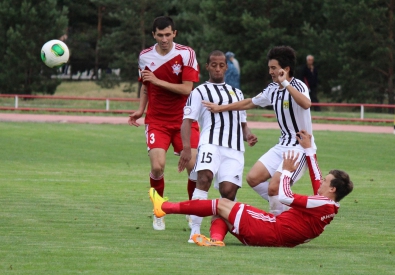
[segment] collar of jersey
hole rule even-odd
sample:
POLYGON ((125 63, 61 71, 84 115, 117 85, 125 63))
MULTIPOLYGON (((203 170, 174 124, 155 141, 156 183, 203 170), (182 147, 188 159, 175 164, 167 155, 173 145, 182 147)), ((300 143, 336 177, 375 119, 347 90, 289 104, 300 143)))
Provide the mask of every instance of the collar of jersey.
POLYGON ((225 85, 225 82, 221 83, 215 83, 207 81, 204 83, 208 84, 219 85, 225 85))
POLYGON ((158 56, 160 58, 167 58, 167 56, 171 54, 174 51, 176 44, 177 43, 173 42, 173 46, 171 50, 165 55, 161 55, 157 52, 156 47, 159 44, 157 43, 155 44, 153 48, 154 51, 156 56, 158 56))

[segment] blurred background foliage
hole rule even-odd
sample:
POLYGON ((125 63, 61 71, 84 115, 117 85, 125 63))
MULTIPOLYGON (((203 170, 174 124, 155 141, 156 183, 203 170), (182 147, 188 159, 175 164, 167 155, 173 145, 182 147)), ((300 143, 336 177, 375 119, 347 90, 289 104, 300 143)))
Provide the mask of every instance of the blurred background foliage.
POLYGON ((161 15, 169 15, 174 19, 178 33, 175 42, 192 47, 196 52, 201 71, 201 82, 209 78, 204 68, 208 53, 215 49, 234 52, 241 66, 241 88, 247 97, 257 95, 271 80, 268 74, 266 55, 269 49, 277 45, 289 45, 297 51, 297 73, 305 63, 306 54, 315 55, 315 62, 319 70, 319 94, 328 101, 337 102, 380 103, 394 104, 394 18, 395 0, 298 0, 167 0, 163 1, 149 0, 78 0, 1 0, 0 6, 0 93, 32 94, 37 93, 53 94, 60 80, 49 77, 56 72, 45 67, 40 58, 40 48, 47 40, 63 38, 70 49, 71 55, 69 65, 72 75, 87 70, 98 83, 107 87, 123 81, 132 84, 137 81, 137 60, 141 50, 154 44, 151 27, 154 18, 161 15), (112 77, 111 69, 120 69, 120 77, 112 77), (100 69, 102 73, 100 78, 96 77, 100 69))

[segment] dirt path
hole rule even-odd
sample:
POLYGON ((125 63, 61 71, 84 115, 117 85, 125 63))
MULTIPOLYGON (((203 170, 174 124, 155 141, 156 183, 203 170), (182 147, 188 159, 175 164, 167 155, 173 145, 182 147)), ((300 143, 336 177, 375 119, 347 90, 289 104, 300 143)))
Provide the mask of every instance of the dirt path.
MULTIPOLYGON (((43 122, 66 123, 80 123, 103 124, 127 124, 127 116, 123 117, 90 116, 57 115, 28 114, 0 113, 0 121, 23 122, 43 122)), ((329 124, 325 124, 313 123, 313 131, 343 131, 354 132, 377 133, 384 133, 391 134, 395 132, 393 126, 375 126, 353 125, 329 124)), ((253 129, 278 129, 278 124, 274 122, 248 122, 249 127, 253 129)), ((143 124, 143 119, 141 119, 139 123, 143 124)))

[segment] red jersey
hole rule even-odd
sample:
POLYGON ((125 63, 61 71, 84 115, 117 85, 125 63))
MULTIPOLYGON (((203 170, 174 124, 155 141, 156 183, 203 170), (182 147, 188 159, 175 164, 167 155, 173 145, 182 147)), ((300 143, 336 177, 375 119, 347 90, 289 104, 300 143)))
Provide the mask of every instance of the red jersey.
MULTIPOLYGON (((283 170, 280 181, 279 194, 279 198, 281 202, 291 207, 288 211, 285 211, 279 215, 275 216, 264 211, 245 204, 237 203, 232 209, 229 215, 229 221, 234 225, 231 233, 237 237, 241 242, 247 245, 258 246, 280 246, 293 247, 300 244, 305 243, 319 236, 324 230, 325 226, 329 224, 337 213, 340 206, 337 202, 331 200, 326 197, 317 195, 312 196, 308 196, 293 194, 290 188, 291 174, 289 171, 283 170)), ((307 149, 306 152, 306 159, 308 163, 312 183, 314 192, 320 187, 321 173, 316 160, 315 151, 307 149)))
MULTIPOLYGON (((282 246, 287 246, 292 247, 307 242, 321 234, 324 230, 325 226, 329 224, 337 213, 340 206, 338 202, 333 201, 326 197, 318 195, 308 196, 293 194, 290 188, 291 174, 289 171, 283 171, 280 181, 279 194, 279 199, 282 203, 290 206, 291 208, 276 217, 276 224, 282 246)), ((315 154, 306 150, 306 158, 308 162, 311 180, 314 192, 318 190, 321 178, 321 173, 317 163, 315 154)))
MULTIPOLYGON (((180 84, 184 81, 199 82, 199 70, 194 49, 173 42, 173 47, 171 51, 164 56, 158 54, 155 48, 157 44, 142 51, 139 57, 139 72, 142 70, 148 70, 154 73, 157 78, 171 83, 180 84)), ((145 124, 161 124, 165 121, 168 124, 174 124, 181 125, 183 117, 183 111, 188 95, 180 95, 159 87, 149 82, 144 82, 147 88, 148 104, 145 120, 145 124)), ((139 80, 141 83, 142 80, 139 73, 139 80)))

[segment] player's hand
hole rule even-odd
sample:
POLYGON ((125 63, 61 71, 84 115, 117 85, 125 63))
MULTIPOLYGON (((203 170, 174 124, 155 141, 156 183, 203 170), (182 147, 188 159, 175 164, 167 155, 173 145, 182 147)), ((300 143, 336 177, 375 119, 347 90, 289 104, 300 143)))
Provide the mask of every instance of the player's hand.
POLYGON ((258 139, 256 135, 252 134, 248 134, 247 137, 247 142, 250 147, 254 146, 258 141, 258 139))
POLYGON ((278 83, 281 84, 281 82, 282 82, 287 79, 288 74, 287 73, 285 70, 281 69, 279 69, 278 74, 278 83))
POLYGON ((185 169, 192 157, 191 149, 185 149, 185 148, 181 151, 180 158, 178 164, 178 172, 182 172, 185 169))
POLYGON ((305 130, 302 130, 297 133, 296 138, 301 146, 306 149, 309 148, 311 148, 311 143, 312 135, 310 134, 305 130))
POLYGON ((292 172, 294 172, 297 168, 299 166, 299 162, 297 162, 299 156, 299 152, 295 155, 294 151, 289 150, 286 154, 284 151, 283 156, 283 165, 282 169, 285 170, 292 172))
POLYGON ((129 115, 128 124, 131 126, 137 126, 135 127, 141 126, 139 125, 141 124, 137 123, 137 119, 141 118, 142 116, 142 112, 137 111, 129 115))
POLYGON ((210 112, 215 113, 221 112, 220 108, 221 108, 218 104, 207 101, 202 101, 203 106, 207 108, 210 112))
POLYGON ((158 79, 154 74, 154 73, 148 70, 142 70, 141 73, 141 77, 144 83, 145 81, 149 82, 155 85, 157 85, 161 80, 158 79))

